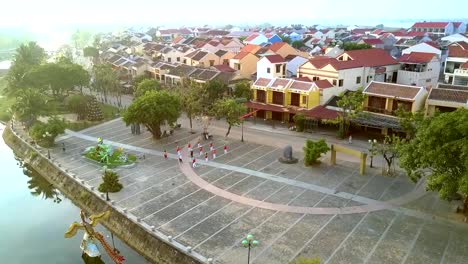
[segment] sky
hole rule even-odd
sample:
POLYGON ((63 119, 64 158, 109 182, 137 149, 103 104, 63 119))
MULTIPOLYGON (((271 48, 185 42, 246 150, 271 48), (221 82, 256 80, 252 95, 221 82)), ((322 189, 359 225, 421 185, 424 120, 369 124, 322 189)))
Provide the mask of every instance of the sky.
POLYGON ((378 24, 394 27, 409 27, 416 21, 433 21, 442 20, 457 21, 461 19, 468 22, 468 0, 392 0, 388 1, 376 0, 258 0, 166 0, 162 1, 158 0, 2 0, 0 11, 0 35, 5 34, 10 35, 25 32, 32 35, 44 47, 53 49, 68 42, 72 33, 79 29, 95 32, 106 32, 127 27, 138 29, 154 26, 161 26, 165 28, 185 26, 201 26, 205 25, 220 26, 231 24, 236 26, 257 25, 268 22, 275 25, 287 25, 296 24, 311 25, 318 24, 326 26, 345 25, 359 25, 374 26, 378 24))
POLYGON ((464 18, 468 20, 468 0, 393 0, 389 1, 367 0, 299 0, 287 1, 271 0, 267 1, 257 0, 167 0, 163 1, 151 0, 3 0, 0 11, 0 28, 14 27, 39 32, 55 29, 75 27, 92 27, 156 25, 170 26, 197 25, 223 25, 227 24, 242 25, 248 24, 252 25, 267 22, 274 24, 288 24, 297 23, 309 25, 316 24, 334 25, 339 24, 352 24, 375 25, 380 23, 391 25, 415 19, 428 20, 446 19, 453 20, 464 18))

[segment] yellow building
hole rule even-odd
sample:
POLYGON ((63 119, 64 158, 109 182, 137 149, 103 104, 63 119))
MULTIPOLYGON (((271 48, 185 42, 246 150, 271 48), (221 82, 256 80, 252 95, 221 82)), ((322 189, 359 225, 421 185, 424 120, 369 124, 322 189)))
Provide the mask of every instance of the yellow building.
POLYGON ((268 119, 284 122, 293 122, 293 118, 295 114, 300 113, 308 114, 310 110, 320 105, 322 90, 326 87, 320 87, 314 82, 307 82, 290 79, 278 78, 259 78, 251 87, 253 101, 248 102, 247 106, 254 111, 257 118, 268 119))

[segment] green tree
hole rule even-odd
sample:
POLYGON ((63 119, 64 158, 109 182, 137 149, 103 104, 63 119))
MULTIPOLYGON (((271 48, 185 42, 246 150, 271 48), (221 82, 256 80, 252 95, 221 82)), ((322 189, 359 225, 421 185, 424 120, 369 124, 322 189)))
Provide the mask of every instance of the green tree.
POLYGON ((46 112, 47 108, 46 104, 47 102, 46 98, 41 92, 34 89, 25 89, 17 98, 15 102, 12 107, 12 109, 17 119, 23 122, 26 122, 27 126, 29 126, 36 121, 37 117, 46 112))
POLYGON ((290 44, 292 43, 292 41, 290 37, 288 36, 280 35, 280 39, 281 38, 283 42, 290 44))
POLYGON ((106 200, 109 201, 109 197, 108 192, 114 193, 119 192, 123 187, 123 186, 119 181, 119 175, 115 172, 111 170, 106 169, 103 174, 103 182, 99 185, 98 190, 103 193, 106 193, 106 200))
POLYGON ((433 191, 438 191, 441 198, 449 200, 458 193, 465 196, 463 212, 468 214, 468 109, 461 108, 456 111, 437 115, 423 120, 417 127, 417 131, 413 139, 405 141, 398 145, 400 166, 405 169, 409 177, 415 182, 422 177, 427 176, 427 189, 433 191))
POLYGON ((67 108, 72 112, 77 114, 77 120, 83 120, 86 118, 87 112, 87 105, 90 100, 89 96, 81 95, 82 94, 78 94, 76 95, 72 95, 68 97, 67 96, 66 102, 67 108))
POLYGON ((63 45, 57 50, 56 55, 58 55, 58 57, 64 57, 72 61, 74 60, 73 50, 71 46, 67 45, 63 45))
POLYGON ((133 83, 134 87, 137 87, 139 83, 145 80, 147 80, 152 79, 152 78, 145 74, 141 75, 136 76, 133 80, 133 83))
POLYGON ((299 49, 305 46, 305 45, 302 41, 298 40, 297 40, 293 42, 292 41, 292 46, 297 49, 299 49))
POLYGON ((362 92, 362 88, 360 88, 354 92, 349 92, 345 94, 343 93, 340 95, 341 99, 337 101, 337 104, 340 108, 340 113, 338 118, 339 126, 339 137, 343 138, 348 135, 350 125, 352 119, 356 117, 362 113, 363 109, 363 104, 367 96, 362 92))
POLYGON ((415 135, 417 126, 424 120, 424 116, 425 116, 424 110, 417 111, 416 113, 409 111, 404 110, 401 106, 398 106, 398 109, 396 110, 396 114, 399 118, 399 122, 401 127, 402 127, 406 134, 408 138, 413 138, 415 135))
POLYGON ((88 46, 83 49, 83 53, 84 57, 92 57, 94 58, 99 56, 99 50, 96 48, 92 46, 88 46))
POLYGON ((28 83, 34 88, 42 90, 50 90, 53 95, 57 97, 61 97, 78 87, 81 89, 89 84, 90 77, 87 71, 81 66, 73 63, 66 58, 63 57, 58 59, 58 61, 54 63, 48 63, 37 66, 32 69, 26 77, 28 83))
POLYGON ((30 84, 26 79, 27 76, 32 69, 44 62, 46 58, 46 54, 43 48, 38 46, 36 42, 29 42, 28 44, 23 44, 19 47, 16 50, 12 64, 10 68, 6 77, 7 82, 7 86, 4 92, 9 96, 15 97, 22 93, 25 88, 32 88, 30 84))
POLYGON ((55 138, 59 135, 64 133, 66 126, 65 120, 53 117, 48 119, 48 123, 37 122, 31 127, 30 132, 31 137, 37 142, 41 145, 47 147, 53 146, 55 142, 55 138))
POLYGON ((241 116, 246 113, 247 109, 245 105, 237 102, 235 99, 231 99, 220 99, 215 102, 213 106, 212 111, 213 115, 218 119, 225 118, 228 125, 228 129, 226 135, 227 138, 233 125, 236 126, 241 123, 241 116))
POLYGON ((210 109, 213 103, 214 102, 219 99, 222 99, 224 96, 228 91, 228 86, 224 83, 221 81, 217 80, 213 80, 205 83, 205 94, 203 95, 204 105, 207 109, 210 109))
POLYGON ((233 92, 235 98, 243 98, 247 101, 250 101, 251 97, 250 83, 246 81, 242 82, 240 82, 236 84, 233 92))
POLYGON ((91 32, 87 31, 77 30, 76 32, 72 34, 71 39, 74 46, 76 50, 81 50, 85 48, 87 46, 92 44, 93 40, 93 35, 91 32))
POLYGON ((390 136, 386 136, 384 140, 383 144, 377 145, 377 150, 383 157, 386 162, 386 167, 384 171, 384 174, 390 176, 394 174, 394 171, 392 170, 392 166, 394 162, 398 155, 397 147, 401 140, 398 136, 394 135, 390 136))
POLYGON ((99 65, 94 65, 93 70, 94 80, 93 87, 95 91, 101 93, 103 96, 106 103, 108 100, 108 95, 113 94, 118 97, 119 105, 121 105, 121 91, 118 79, 117 73, 113 71, 111 64, 97 64, 99 65))
POLYGON ((203 112, 202 99, 200 95, 205 93, 205 87, 201 84, 191 80, 184 80, 181 86, 179 86, 177 91, 181 102, 182 109, 187 115, 189 119, 190 127, 190 131, 193 132, 193 118, 197 116, 203 112))
POLYGON ((152 79, 145 79, 138 84, 134 94, 135 97, 139 97, 145 94, 146 92, 150 91, 154 91, 161 90, 161 85, 158 80, 152 79))
POLYGON ((161 126, 165 124, 173 125, 177 120, 181 112, 181 105, 179 97, 166 91, 152 91, 144 94, 143 96, 136 98, 123 114, 123 119, 127 125, 134 123, 144 124, 152 134, 155 139, 161 139, 161 126))
POLYGON ((318 163, 318 159, 322 156, 321 155, 329 151, 330 149, 326 143, 324 139, 317 140, 319 141, 306 140, 306 144, 303 148, 304 154, 304 163, 307 167, 308 166, 318 163))
POLYGON ((370 49, 373 47, 369 44, 365 44, 367 43, 360 44, 353 42, 346 42, 344 43, 343 44, 343 49, 346 51, 353 50, 370 49))
POLYGON ((301 113, 297 113, 293 118, 296 126, 296 131, 301 132, 303 132, 305 127, 305 115, 301 113))

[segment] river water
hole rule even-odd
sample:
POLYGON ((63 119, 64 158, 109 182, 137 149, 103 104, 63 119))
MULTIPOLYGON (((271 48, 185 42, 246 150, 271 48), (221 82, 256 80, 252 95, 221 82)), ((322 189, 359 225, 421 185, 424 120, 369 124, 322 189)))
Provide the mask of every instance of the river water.
MULTIPOLYGON (((80 222, 79 209, 70 200, 65 197, 45 179, 32 170, 28 170, 27 165, 22 165, 21 161, 16 160, 13 152, 0 137, 0 177, 1 181, 0 188, 0 264, 53 264, 114 263, 106 254, 101 246, 102 262, 96 259, 84 260, 79 246, 83 235, 82 231, 78 231, 74 238, 64 239, 64 234, 70 224, 75 221, 80 222)), ((124 262, 130 264, 150 263, 114 236, 114 245, 128 261, 124 262)), ((98 225, 97 230, 103 234, 112 246, 112 237, 110 232, 101 225, 98 225)), ((0 135, 5 127, 0 123, 0 135)))

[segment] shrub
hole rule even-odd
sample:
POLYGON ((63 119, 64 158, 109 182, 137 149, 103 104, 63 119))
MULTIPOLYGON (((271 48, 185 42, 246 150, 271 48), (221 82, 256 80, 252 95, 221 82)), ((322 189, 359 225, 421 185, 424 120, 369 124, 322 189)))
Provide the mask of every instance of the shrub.
POLYGON ((300 257, 298 258, 293 262, 290 264, 320 264, 320 260, 319 258, 315 258, 311 259, 311 258, 300 257))
POLYGON ((77 120, 82 120, 86 118, 87 110, 87 105, 90 100, 91 99, 87 96, 79 94, 75 94, 77 95, 72 95, 67 98, 66 103, 68 110, 72 112, 77 114, 77 120))
POLYGON ((298 113, 300 114, 296 114, 293 118, 296 126, 296 131, 301 132, 303 132, 305 127, 305 118, 304 114, 298 113))
POLYGON ((103 177, 102 176, 103 181, 97 189, 101 192, 106 193, 106 199, 108 202, 109 198, 108 193, 111 192, 113 193, 118 192, 123 188, 123 186, 119 181, 119 175, 115 172, 111 170, 106 169, 104 172, 103 177))
POLYGON ((65 132, 66 124, 63 119, 59 119, 56 117, 51 117, 47 123, 37 122, 32 126, 29 132, 31 137, 40 145, 45 147, 49 147, 53 145, 56 137, 65 132))
POLYGON ((322 154, 323 154, 330 150, 324 139, 321 139, 317 141, 307 140, 305 145, 303 149, 304 151, 304 162, 306 166, 309 166, 318 163, 318 160, 322 154))

